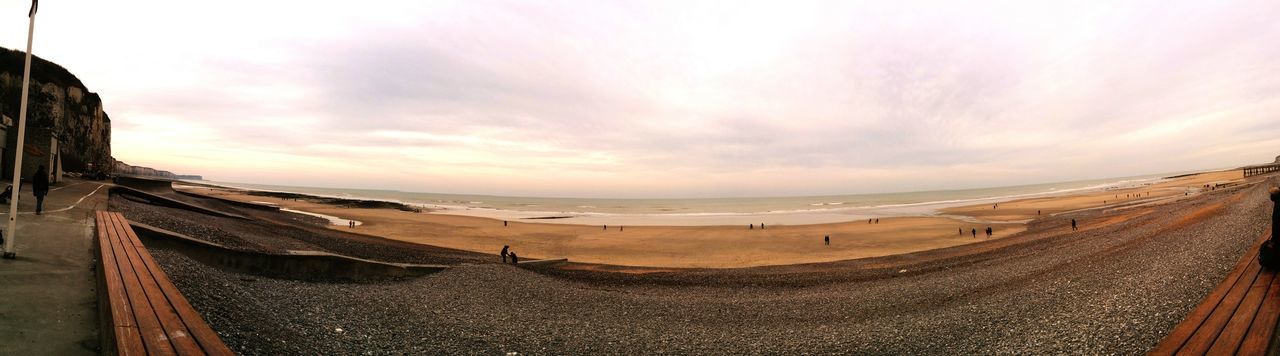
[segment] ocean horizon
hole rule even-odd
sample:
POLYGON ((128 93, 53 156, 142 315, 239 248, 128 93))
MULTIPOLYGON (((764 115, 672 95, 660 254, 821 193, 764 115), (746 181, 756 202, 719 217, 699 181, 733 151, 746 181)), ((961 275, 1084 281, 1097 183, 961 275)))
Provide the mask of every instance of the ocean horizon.
POLYGON ((1198 170, 1177 172, 987 188, 863 194, 743 198, 577 198, 533 197, 415 192, 406 191, 294 186, 212 181, 192 181, 201 183, 250 190, 293 193, 324 197, 395 202, 429 209, 439 213, 485 217, 507 220, 532 219, 548 223, 650 225, 710 225, 761 222, 779 224, 826 223, 895 216, 937 216, 939 209, 958 206, 1089 191, 1131 188, 1152 184, 1172 176, 1213 170, 1198 170))

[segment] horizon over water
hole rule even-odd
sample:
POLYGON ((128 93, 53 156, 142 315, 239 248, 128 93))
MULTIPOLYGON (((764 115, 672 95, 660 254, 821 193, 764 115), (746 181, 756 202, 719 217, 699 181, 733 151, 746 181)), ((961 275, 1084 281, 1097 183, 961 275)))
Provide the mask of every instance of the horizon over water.
POLYGON ((410 192, 383 190, 307 187, 209 181, 198 181, 203 183, 251 190, 285 192, 337 198, 388 201, 429 208, 439 213, 485 217, 506 220, 537 219, 524 221, 547 223, 630 225, 711 225, 761 223, 782 224, 807 224, 840 222, 894 216, 936 216, 938 209, 949 207, 1085 191, 1133 187, 1152 183, 1170 176, 1190 173, 1216 171, 1216 169, 1000 187, 890 193, 781 197, 737 198, 558 198, 410 192))

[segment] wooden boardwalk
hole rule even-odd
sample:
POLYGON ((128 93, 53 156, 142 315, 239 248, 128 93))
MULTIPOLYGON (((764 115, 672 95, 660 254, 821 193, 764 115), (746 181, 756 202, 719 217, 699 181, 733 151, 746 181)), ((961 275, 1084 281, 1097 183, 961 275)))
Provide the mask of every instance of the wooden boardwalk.
POLYGON ((1151 351, 1151 355, 1177 355, 1228 354, 1259 355, 1268 354, 1280 314, 1280 283, 1276 271, 1261 268, 1257 260, 1259 248, 1271 235, 1268 230, 1240 260, 1235 267, 1220 284, 1179 324, 1151 351))

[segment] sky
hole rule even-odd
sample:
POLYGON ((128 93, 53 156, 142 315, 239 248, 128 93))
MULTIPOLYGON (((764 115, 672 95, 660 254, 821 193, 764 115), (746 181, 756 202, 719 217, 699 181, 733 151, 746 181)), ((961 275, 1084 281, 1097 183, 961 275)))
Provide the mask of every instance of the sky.
MULTIPOLYGON (((1280 20, 1280 2, 1274 1, 636 1, 128 1, 47 1, 40 5, 33 53, 65 66, 101 97, 112 120, 113 157, 129 163, 230 182, 505 195, 593 197, 697 197, 819 195, 991 187, 1229 167, 1272 161, 1280 152, 1280 20)), ((0 47, 25 48, 28 1, 1 0, 0 47)))

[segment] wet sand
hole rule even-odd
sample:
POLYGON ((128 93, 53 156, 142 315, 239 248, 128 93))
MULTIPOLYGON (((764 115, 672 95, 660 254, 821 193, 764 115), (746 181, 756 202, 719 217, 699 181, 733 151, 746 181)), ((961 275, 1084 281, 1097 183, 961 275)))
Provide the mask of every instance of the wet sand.
MULTIPOLYGON (((995 209, 986 204, 943 209, 943 216, 882 218, 878 224, 857 221, 831 224, 797 225, 770 225, 763 229, 744 226, 657 226, 609 227, 539 223, 534 220, 510 221, 503 227, 503 221, 486 218, 384 209, 349 208, 301 200, 286 200, 250 195, 242 191, 201 188, 197 192, 246 202, 269 201, 282 207, 361 221, 363 225, 351 230, 344 224, 329 227, 408 242, 494 254, 507 244, 524 259, 539 258, 566 258, 575 262, 630 266, 722 268, 824 262, 900 254, 962 245, 988 240, 982 230, 991 225, 994 231, 993 239, 1005 238, 1026 230, 1029 222, 1058 214, 1091 209, 1122 210, 1145 204, 1160 204, 1199 194, 1204 184, 1239 182, 1242 178, 1239 170, 1191 175, 1147 186, 1120 190, 1088 192, 1003 202, 995 209), (831 236, 831 246, 823 244, 823 236, 831 236), (971 229, 978 229, 977 239, 971 235, 971 229)), ((1126 220, 1121 213, 1105 220, 1079 222, 1083 228, 1090 229, 1126 220)))
POLYGON ((996 208, 988 204, 941 209, 941 213, 973 217, 994 221, 1017 221, 1088 209, 1125 209, 1145 204, 1165 203, 1211 190, 1203 186, 1237 184, 1243 181, 1242 171, 1238 170, 1207 172, 1170 179, 1145 186, 1123 189, 1087 192, 1058 196, 1016 200, 1005 202, 1000 202, 996 208))

